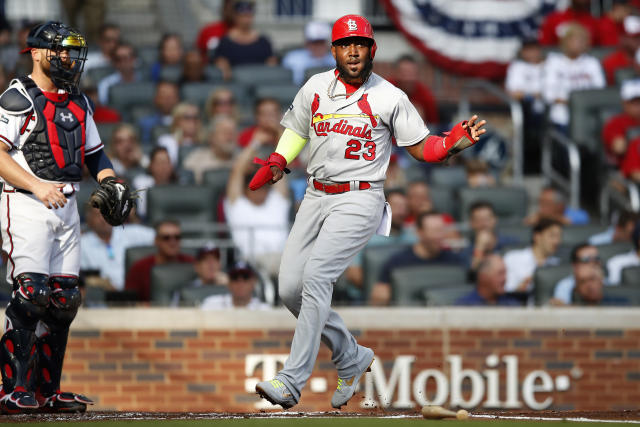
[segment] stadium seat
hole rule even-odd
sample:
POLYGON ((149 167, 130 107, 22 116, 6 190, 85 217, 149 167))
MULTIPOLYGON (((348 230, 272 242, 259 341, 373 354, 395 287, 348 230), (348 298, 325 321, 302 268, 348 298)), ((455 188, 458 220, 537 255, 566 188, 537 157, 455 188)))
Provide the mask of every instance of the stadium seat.
POLYGON ((124 83, 116 84, 109 89, 109 105, 117 110, 126 117, 129 113, 129 109, 135 106, 152 105, 155 92, 155 84, 147 81, 141 81, 143 82, 124 83))
POLYGON ((91 178, 84 180, 80 183, 80 188, 75 197, 80 217, 84 222, 85 216, 86 208, 91 195, 98 187, 97 182, 91 178))
POLYGON ((467 178, 465 168, 461 166, 453 166, 449 167, 445 166, 436 166, 431 170, 430 181, 430 185, 446 188, 456 189, 466 187, 467 183, 467 178))
POLYGON ((471 285, 449 285, 447 286, 424 289, 422 294, 426 305, 429 306, 453 306, 458 299, 473 291, 474 287, 471 285))
POLYGON ((165 65, 161 68, 160 73, 160 80, 169 82, 178 83, 180 80, 182 73, 182 66, 178 64, 174 65, 165 65))
POLYGON ((602 225, 594 224, 585 225, 567 226, 563 228, 563 234, 562 241, 564 245, 574 246, 580 243, 588 242, 589 238, 593 235, 606 231, 607 227, 602 225))
POLYGON ((208 82, 222 83, 223 79, 222 71, 217 67, 212 65, 207 65, 204 70, 204 74, 205 78, 208 82))
POLYGON ((159 50, 157 46, 145 46, 147 47, 142 47, 137 50, 137 55, 142 62, 146 65, 150 67, 158 60, 159 50))
POLYGON ((523 247, 528 245, 531 243, 532 235, 532 228, 528 226, 520 224, 516 224, 506 225, 499 224, 497 228, 498 233, 504 236, 510 237, 514 238, 518 240, 518 246, 523 247))
POLYGON ((172 218, 182 222, 196 221, 197 222, 210 222, 215 220, 215 208, 213 191, 208 187, 193 185, 188 186, 182 185, 167 185, 165 186, 156 186, 149 189, 147 197, 148 217, 149 222, 153 224, 161 219, 172 218))
POLYGON ((528 203, 528 196, 525 188, 515 187, 489 187, 485 188, 463 188, 459 190, 460 210, 461 221, 468 221, 468 212, 469 208, 475 201, 482 200, 490 202, 493 206, 499 220, 503 223, 520 223, 527 213, 528 203))
POLYGON ((623 269, 621 275, 622 276, 621 283, 622 286, 631 286, 640 287, 640 266, 631 266, 623 269))
POLYGON ((107 146, 109 146, 113 132, 121 123, 100 123, 96 125, 100 138, 101 142, 107 146))
POLYGON ((225 192, 230 173, 230 168, 218 168, 216 169, 211 169, 204 172, 203 177, 203 185, 204 185, 212 189, 215 193, 217 195, 223 194, 225 192))
POLYGON ((217 285, 211 286, 190 287, 180 290, 180 306, 199 306, 206 297, 213 295, 229 294, 229 290, 228 286, 217 285))
POLYGON ((601 139, 601 128, 603 124, 600 119, 600 113, 605 110, 612 110, 617 111, 621 109, 621 101, 619 88, 614 87, 603 89, 580 90, 571 92, 569 101, 570 111, 570 136, 573 141, 582 146, 592 153, 596 153, 600 151, 602 146, 601 139))
POLYGON ((186 286, 197 277, 195 270, 193 265, 188 263, 173 263, 154 266, 151 271, 151 302, 153 305, 166 306, 171 303, 174 293, 186 286))
POLYGON ((241 85, 235 84, 223 84, 208 82, 194 82, 190 83, 185 83, 181 89, 181 99, 188 102, 194 103, 203 109, 210 94, 215 91, 221 88, 226 88, 230 90, 239 104, 246 106, 252 104, 252 98, 248 96, 246 88, 241 85))
POLYGON ((634 67, 624 67, 626 68, 621 68, 615 71, 615 81, 616 85, 620 85, 626 80, 632 79, 638 76, 633 68, 634 67))
POLYGON ((457 221, 459 218, 459 211, 457 201, 454 193, 451 189, 447 188, 438 187, 432 186, 430 189, 430 196, 433 204, 433 208, 437 211, 441 213, 447 213, 453 216, 457 221))
POLYGON ((555 266, 540 267, 535 270, 533 278, 534 285, 533 290, 535 305, 540 306, 545 305, 553 295, 555 286, 558 282, 572 273, 572 268, 570 264, 563 264, 555 266))
POLYGON ((91 81, 93 84, 97 85, 100 80, 107 76, 116 72, 114 68, 110 66, 103 66, 101 67, 96 67, 88 70, 84 73, 84 77, 91 81))
POLYGON ((419 266, 404 267, 393 269, 391 274, 392 282, 392 299, 395 305, 406 306, 424 305, 423 294, 423 290, 427 288, 453 284, 453 285, 466 283, 467 275, 466 269, 458 265, 425 265, 419 266))
POLYGON ((610 244, 600 245, 597 246, 601 261, 605 266, 609 259, 616 255, 628 252, 634 248, 630 242, 615 242, 610 244))
POLYGON ((408 247, 410 245, 402 244, 389 244, 387 245, 378 245, 369 247, 365 247, 363 254, 363 261, 362 265, 363 271, 363 288, 365 301, 368 300, 373 285, 378 282, 381 269, 387 260, 394 254, 408 247))
POLYGON ((267 84, 284 83, 292 84, 292 71, 282 66, 272 66, 260 64, 255 64, 253 65, 247 65, 237 66, 233 68, 233 81, 248 87, 254 87, 267 84))
POLYGON ((156 252, 155 246, 150 245, 148 246, 138 246, 130 247, 125 250, 125 275, 127 274, 132 265, 141 259, 153 254, 156 252))
POLYGON ((308 68, 305 70, 304 77, 304 82, 305 82, 311 77, 316 74, 324 72, 332 69, 335 67, 329 66, 320 66, 318 67, 314 67, 308 68))
POLYGON ((285 83, 274 83, 270 84, 263 84, 255 88, 255 99, 268 98, 272 98, 277 100, 285 111, 292 103, 299 89, 297 85, 285 83))

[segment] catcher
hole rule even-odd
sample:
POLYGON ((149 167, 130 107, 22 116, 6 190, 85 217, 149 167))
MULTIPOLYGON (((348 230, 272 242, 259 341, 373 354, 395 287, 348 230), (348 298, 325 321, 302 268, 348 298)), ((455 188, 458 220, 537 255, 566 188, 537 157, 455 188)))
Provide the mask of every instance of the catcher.
POLYGON ((93 106, 87 97, 78 91, 78 82, 82 73, 87 51, 85 38, 75 30, 59 22, 48 22, 35 26, 29 33, 25 51, 33 60, 32 74, 15 79, 0 97, 0 176, 5 183, 0 201, 0 220, 2 228, 3 249, 8 255, 7 279, 13 286, 12 298, 7 308, 3 335, 0 341, 0 371, 3 379, 0 393, 0 410, 5 413, 38 411, 49 412, 83 412, 92 401, 83 395, 60 391, 60 382, 69 328, 82 301, 78 286, 80 221, 75 198, 84 164, 101 186, 92 197, 92 204, 98 207, 109 223, 115 225, 122 224, 130 213, 132 202, 129 186, 115 176, 111 163, 104 152, 92 114, 93 106))

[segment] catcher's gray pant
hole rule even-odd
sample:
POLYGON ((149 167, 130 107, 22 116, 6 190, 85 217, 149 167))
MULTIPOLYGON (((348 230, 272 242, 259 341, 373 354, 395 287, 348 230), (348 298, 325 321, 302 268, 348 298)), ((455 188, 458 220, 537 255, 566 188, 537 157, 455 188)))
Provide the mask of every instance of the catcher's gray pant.
POLYGON ((333 285, 350 263, 353 258, 365 245, 373 235, 382 218, 385 200, 381 185, 373 189, 336 194, 326 194, 309 186, 297 214, 283 253, 279 276, 279 292, 284 304, 298 318, 289 356, 283 368, 277 375, 298 401, 302 389, 312 372, 319 349, 321 339, 332 350, 332 360, 336 366, 340 377, 349 378, 365 368, 362 364, 371 362, 363 360, 364 354, 338 314, 331 307, 333 285))

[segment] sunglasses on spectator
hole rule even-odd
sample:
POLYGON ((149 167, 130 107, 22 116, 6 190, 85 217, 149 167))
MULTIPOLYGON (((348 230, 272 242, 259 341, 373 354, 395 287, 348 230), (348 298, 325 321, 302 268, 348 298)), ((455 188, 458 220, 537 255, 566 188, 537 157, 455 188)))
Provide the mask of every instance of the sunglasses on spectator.
POLYGON ((580 263, 599 263, 601 260, 602 259, 598 256, 583 256, 585 257, 581 257, 577 258, 577 262, 580 263))
POLYGON ((166 234, 164 235, 159 235, 158 238, 163 241, 167 241, 174 240, 178 241, 182 238, 181 234, 166 234))

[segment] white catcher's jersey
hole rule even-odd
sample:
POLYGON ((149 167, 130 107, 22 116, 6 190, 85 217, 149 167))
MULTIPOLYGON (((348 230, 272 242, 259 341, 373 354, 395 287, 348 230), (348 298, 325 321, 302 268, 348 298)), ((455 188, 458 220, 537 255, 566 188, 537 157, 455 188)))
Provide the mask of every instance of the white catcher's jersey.
POLYGON ((404 92, 373 72, 366 83, 348 97, 343 83, 337 78, 335 69, 312 76, 299 91, 281 122, 283 126, 292 130, 302 137, 309 139, 309 157, 307 172, 315 178, 334 182, 359 181, 384 181, 392 149, 392 137, 398 146, 410 146, 420 142, 428 135, 429 131, 417 111, 404 92))

